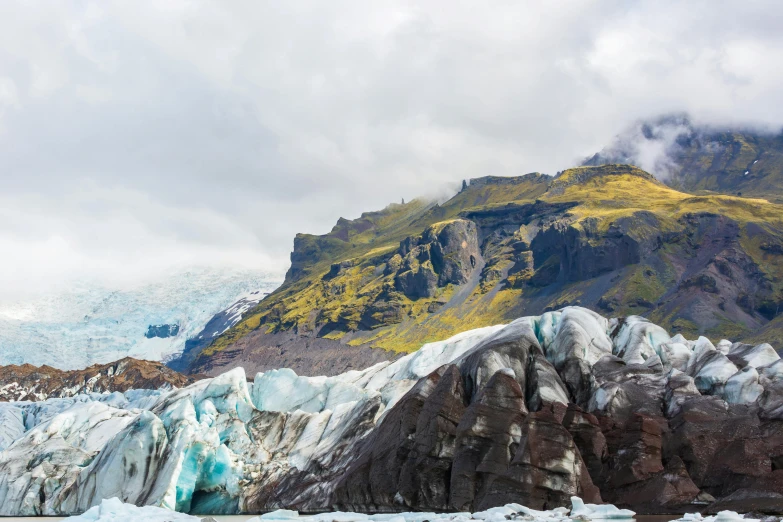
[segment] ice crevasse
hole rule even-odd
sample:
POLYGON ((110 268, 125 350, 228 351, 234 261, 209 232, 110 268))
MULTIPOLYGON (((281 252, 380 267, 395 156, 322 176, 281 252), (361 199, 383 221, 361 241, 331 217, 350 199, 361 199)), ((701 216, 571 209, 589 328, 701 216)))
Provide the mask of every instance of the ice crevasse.
MULTIPOLYGON (((285 507, 328 509, 343 474, 356 462, 358 449, 407 396, 436 385, 427 377, 447 365, 456 365, 464 374, 469 401, 483 401, 481 390, 500 377, 524 383, 534 377, 534 392, 524 406, 532 411, 546 403, 581 402, 591 411, 620 415, 631 406, 625 383, 610 379, 595 379, 596 369, 620 364, 637 369, 640 380, 655 389, 668 412, 676 411, 689 396, 711 395, 728 404, 758 404, 768 416, 783 415, 783 362, 769 345, 752 346, 723 342, 715 346, 704 337, 694 341, 673 336, 643 318, 607 319, 585 308, 571 308, 461 333, 446 340, 427 344, 418 351, 397 360, 331 377, 302 377, 285 368, 258 374, 250 384, 242 368, 176 390, 136 390, 124 393, 92 394, 32 403, 0 403, 0 515, 55 515, 88 513, 106 499, 139 506, 155 506, 186 513, 231 513, 256 512, 285 507), (506 349, 494 349, 524 339, 531 364, 506 349), (569 376, 564 382, 556 372, 569 376)), ((566 459, 561 466, 575 465, 566 459)))

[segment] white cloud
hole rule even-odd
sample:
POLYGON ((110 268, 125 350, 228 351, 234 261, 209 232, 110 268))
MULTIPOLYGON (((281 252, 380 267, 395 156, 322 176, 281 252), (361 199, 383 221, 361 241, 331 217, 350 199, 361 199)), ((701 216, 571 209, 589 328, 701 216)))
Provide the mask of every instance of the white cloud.
POLYGON ((783 57, 783 8, 776 2, 744 2, 742 7, 709 1, 511 2, 275 2, 184 1, 0 3, 0 160, 4 208, 0 242, 14 253, 0 260, 0 288, 12 288, 86 271, 109 277, 152 270, 178 259, 243 260, 284 265, 295 232, 326 233, 339 216, 349 217, 471 177, 559 171, 601 148, 632 121, 670 111, 689 111, 697 121, 754 123, 779 127, 783 121, 780 62, 783 57))

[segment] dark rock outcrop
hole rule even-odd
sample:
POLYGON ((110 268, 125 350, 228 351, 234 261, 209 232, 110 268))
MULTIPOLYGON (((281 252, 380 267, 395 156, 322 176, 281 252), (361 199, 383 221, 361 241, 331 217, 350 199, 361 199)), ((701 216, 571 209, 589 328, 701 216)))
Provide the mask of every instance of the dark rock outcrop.
POLYGON ((394 279, 396 289, 411 298, 432 297, 435 293, 436 288, 451 284, 458 285, 466 283, 481 258, 478 243, 477 229, 473 221, 459 219, 428 228, 421 237, 409 237, 402 241, 398 253, 399 259, 395 259, 387 264, 387 268, 398 266, 394 279))

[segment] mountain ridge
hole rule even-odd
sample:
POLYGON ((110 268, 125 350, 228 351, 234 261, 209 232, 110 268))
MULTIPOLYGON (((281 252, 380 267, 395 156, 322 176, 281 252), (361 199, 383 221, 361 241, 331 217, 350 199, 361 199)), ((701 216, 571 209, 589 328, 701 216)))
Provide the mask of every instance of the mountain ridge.
POLYGON ((62 370, 45 365, 35 366, 29 364, 0 366, 0 401, 6 402, 31 401, 41 401, 51 398, 67 398, 81 394, 123 392, 138 389, 159 389, 169 387, 183 387, 191 384, 203 376, 188 376, 178 373, 159 362, 141 360, 126 357, 119 360, 104 364, 95 364, 80 370, 62 370))
POLYGON ((628 163, 649 168, 672 187, 697 194, 720 193, 764 198, 779 203, 783 203, 783 130, 760 130, 712 127, 695 123, 686 114, 673 114, 638 122, 615 137, 612 143, 601 151, 586 159, 582 164, 594 166, 611 163, 628 163))
MULTIPOLYGON (((235 325, 195 356, 187 371, 212 372, 251 362, 250 351, 282 352, 276 336, 285 335, 287 359, 296 371, 309 371, 296 365, 297 353, 306 359, 307 347, 321 342, 346 351, 385 348, 387 358, 467 328, 497 324, 512 317, 577 304, 607 313, 644 315, 677 332, 690 335, 706 334, 716 339, 755 334, 774 318, 783 298, 783 259, 775 248, 783 244, 783 206, 768 201, 724 194, 692 194, 676 190, 635 166, 613 164, 570 168, 553 177, 537 173, 511 178, 477 177, 452 198, 440 204, 416 200, 363 215, 355 220, 341 219, 330 233, 320 236, 298 234, 285 282, 235 325)), ((764 340, 778 340, 778 330, 773 328, 764 340)), ((320 366, 321 373, 330 374, 329 367, 320 366)))

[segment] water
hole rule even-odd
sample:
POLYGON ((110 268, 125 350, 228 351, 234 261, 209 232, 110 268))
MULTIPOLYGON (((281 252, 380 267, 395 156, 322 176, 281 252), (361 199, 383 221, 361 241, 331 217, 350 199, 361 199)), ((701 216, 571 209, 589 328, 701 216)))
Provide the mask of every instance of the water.
MULTIPOLYGON (((66 517, 4 517, 0 516, 0 522, 56 522, 60 520, 66 520, 66 517)), ((212 517, 219 522, 243 522, 259 515, 217 515, 212 517)), ((209 515, 200 515, 204 517, 209 515)))
MULTIPOLYGON (((45 522, 56 522, 59 520, 65 520, 65 517, 0 517, 0 522, 32 522, 36 521, 45 522)), ((638 515, 634 520, 637 522, 670 522, 681 517, 683 515, 638 515)), ((219 522, 244 522, 258 515, 213 515, 213 518, 219 522)), ((204 517, 210 515, 198 515, 204 517)))

